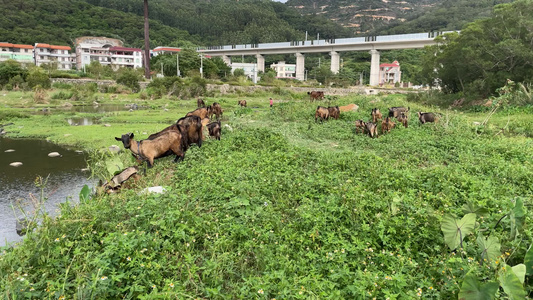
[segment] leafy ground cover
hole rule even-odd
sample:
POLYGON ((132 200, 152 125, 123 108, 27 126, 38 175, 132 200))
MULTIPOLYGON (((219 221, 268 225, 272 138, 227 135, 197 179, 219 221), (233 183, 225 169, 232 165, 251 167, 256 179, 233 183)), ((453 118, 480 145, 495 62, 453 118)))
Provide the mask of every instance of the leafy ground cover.
MULTIPOLYGON (((358 103, 359 112, 342 113, 341 118, 320 124, 313 121, 316 103, 309 103, 299 95, 276 99, 273 109, 269 108, 267 97, 246 97, 248 108, 237 108, 237 96, 208 98, 207 103, 220 102, 224 110, 222 141, 208 140, 201 148, 191 147, 182 163, 172 164, 171 158, 159 160, 133 187, 118 194, 92 196, 76 206, 64 205, 58 218, 48 218, 17 247, 4 249, 0 259, 0 285, 5 299, 32 298, 40 299, 77 298, 111 299, 126 298, 153 299, 199 298, 210 299, 441 299, 485 295, 503 299, 523 299, 531 290, 531 231, 527 226, 532 194, 532 142, 526 135, 516 132, 503 135, 492 131, 481 131, 471 123, 484 115, 433 108, 406 102, 404 96, 348 96, 322 103, 327 106, 358 103), (411 106, 410 125, 375 139, 354 132, 353 120, 369 118, 371 108, 378 107, 385 113, 388 106, 411 106), (414 113, 418 110, 437 110, 443 115, 439 123, 419 126, 414 113), (168 191, 162 195, 140 194, 144 187, 162 184, 168 191)), ((142 137, 169 124, 194 107, 193 100, 169 103, 153 102, 151 110, 130 112, 113 112, 101 117, 110 127, 100 125, 65 127, 63 115, 11 115, 16 136, 39 135, 39 130, 27 128, 39 121, 51 140, 96 149, 107 146, 120 134, 132 131, 142 137)), ((125 165, 132 163, 130 154, 119 155, 125 165)), ((520 110, 512 115, 527 120, 520 110)))

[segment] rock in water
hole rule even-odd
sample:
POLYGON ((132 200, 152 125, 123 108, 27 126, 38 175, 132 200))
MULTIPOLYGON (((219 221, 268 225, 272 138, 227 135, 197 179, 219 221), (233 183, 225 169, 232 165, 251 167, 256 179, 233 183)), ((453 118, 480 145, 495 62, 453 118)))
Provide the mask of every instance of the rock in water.
POLYGON ((14 162, 9 164, 11 165, 9 166, 18 167, 23 165, 23 163, 21 162, 14 162))
POLYGON ((61 157, 61 155, 57 152, 52 152, 47 155, 50 157, 61 157))
POLYGON ((12 149, 8 149, 4 151, 7 153, 13 152, 16 150, 12 149))

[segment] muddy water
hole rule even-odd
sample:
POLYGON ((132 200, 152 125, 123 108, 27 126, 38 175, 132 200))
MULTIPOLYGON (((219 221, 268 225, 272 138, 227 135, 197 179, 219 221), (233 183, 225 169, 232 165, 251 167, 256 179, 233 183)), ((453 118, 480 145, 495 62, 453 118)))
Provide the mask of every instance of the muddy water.
POLYGON ((69 149, 41 140, 18 139, 0 138, 0 247, 23 239, 16 234, 16 219, 23 215, 17 207, 21 207, 27 212, 34 211, 30 200, 33 196, 39 198, 41 189, 34 184, 36 179, 39 175, 44 179, 48 178, 47 183, 44 188, 44 195, 47 199, 44 206, 47 211, 53 214, 57 212, 58 204, 65 201, 78 202, 80 189, 86 184, 93 185, 87 178, 89 174, 81 169, 86 168, 85 155, 69 149), (50 152, 58 152, 62 157, 48 157, 50 152), (23 162, 22 166, 16 167, 9 166, 14 162, 23 162))

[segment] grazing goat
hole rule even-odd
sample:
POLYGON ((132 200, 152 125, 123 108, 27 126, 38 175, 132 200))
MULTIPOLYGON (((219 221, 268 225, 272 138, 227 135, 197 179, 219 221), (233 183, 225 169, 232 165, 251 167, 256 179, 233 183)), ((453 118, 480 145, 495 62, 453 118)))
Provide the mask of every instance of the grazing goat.
POLYGON ((176 124, 183 127, 182 133, 186 142, 185 149, 187 149, 193 144, 197 144, 201 148, 203 139, 202 132, 202 122, 200 118, 196 116, 190 116, 184 117, 179 119, 176 124))
POLYGON ((432 122, 436 123, 438 120, 438 116, 434 113, 429 112, 425 113, 421 112, 418 112, 419 121, 422 123, 420 124, 424 124, 428 122, 432 122))
POLYGON ((365 124, 366 128, 366 132, 370 135, 369 136, 373 138, 378 137, 378 132, 376 123, 370 122, 368 122, 365 124))
POLYGON ((149 169, 154 165, 154 159, 169 155, 166 153, 170 151, 176 155, 174 162, 177 162, 184 159, 184 147, 183 136, 179 130, 179 126, 177 131, 166 131, 159 136, 152 140, 146 140, 138 141, 134 140, 134 135, 133 133, 121 135, 121 138, 115 137, 116 141, 122 141, 125 149, 130 149, 132 153, 138 157, 143 161, 147 161, 149 169))
POLYGON ((308 92, 308 94, 310 97, 310 99, 311 101, 316 100, 322 100, 324 97, 324 92, 322 91, 310 91, 312 92, 308 92))
POLYGON ((389 112, 388 116, 392 118, 398 118, 398 117, 401 113, 405 113, 409 112, 410 108, 410 107, 407 108, 403 107, 391 107, 393 108, 389 108, 389 112))
POLYGON ((373 110, 372 108, 371 115, 372 121, 373 123, 377 123, 377 121, 382 119, 382 114, 378 108, 374 108, 373 110))
POLYGON ((211 136, 217 139, 218 140, 220 140, 221 132, 221 125, 220 121, 216 121, 209 124, 207 126, 209 132, 209 136, 211 136))
POLYGON ((200 98, 198 98, 197 101, 197 107, 199 108, 204 107, 206 106, 204 100, 200 98))
POLYGON ((191 116, 196 116, 200 118, 201 119, 208 117, 208 109, 204 107, 200 108, 198 108, 195 110, 186 114, 186 117, 191 116))
POLYGON ((381 126, 382 132, 383 135, 386 132, 390 132, 393 127, 394 129, 395 124, 390 117, 386 117, 382 122, 382 128, 381 126))
POLYGON ((363 133, 365 132, 366 124, 363 120, 356 120, 355 123, 355 130, 357 134, 360 130, 360 132, 363 133))
POLYGON ((333 107, 328 107, 329 115, 329 117, 336 119, 339 119, 340 115, 340 111, 339 106, 335 106, 333 107))
POLYGON ((397 120, 406 128, 408 128, 408 118, 406 114, 402 112, 397 116, 397 120))
POLYGON ((240 105, 242 107, 246 107, 247 105, 247 104, 246 100, 238 100, 238 105, 240 105))
POLYGON ((218 121, 219 120, 220 120, 223 114, 223 112, 222 108, 220 104, 216 102, 215 101, 212 105, 212 114, 210 115, 215 114, 218 121))
POLYGON ((320 106, 318 106, 315 113, 315 123, 319 117, 321 120, 322 121, 327 120, 329 117, 329 112, 328 108, 320 106))

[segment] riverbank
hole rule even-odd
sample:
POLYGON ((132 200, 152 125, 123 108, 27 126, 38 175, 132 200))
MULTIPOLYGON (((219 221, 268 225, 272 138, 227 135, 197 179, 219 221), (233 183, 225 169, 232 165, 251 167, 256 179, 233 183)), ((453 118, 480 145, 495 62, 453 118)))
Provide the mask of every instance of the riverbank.
MULTIPOLYGON (((340 119, 316 124, 314 117, 317 102, 310 102, 302 95, 288 93, 285 97, 274 97, 274 108, 269 108, 268 95, 207 97, 208 104, 218 101, 224 109, 222 140, 207 140, 203 146, 189 149, 183 162, 175 164, 168 158, 157 160, 153 169, 118 194, 95 196, 75 207, 65 207, 57 218, 48 219, 18 247, 6 250, 0 258, 0 284, 9 295, 25 295, 36 298, 87 297, 112 299, 145 297, 160 298, 259 298, 272 299, 345 298, 456 298, 467 274, 472 269, 480 281, 498 281, 494 270, 523 263, 525 254, 532 240, 531 230, 526 226, 518 228, 520 242, 510 235, 512 224, 507 218, 494 227, 502 215, 516 210, 517 200, 531 204, 533 180, 531 139, 522 134, 508 131, 499 134, 499 123, 481 129, 472 123, 485 116, 427 107, 406 100, 405 95, 351 95, 320 103, 326 106, 357 104, 359 111, 342 113, 340 119), (398 127, 376 139, 354 132, 354 120, 368 120, 371 108, 378 107, 385 113, 391 106, 410 106, 409 128, 398 127), (448 213, 461 220, 469 212, 476 213, 472 234, 465 234, 461 253, 451 251, 440 227, 448 213), (483 264, 476 236, 495 238, 501 246, 497 251, 501 258, 490 257, 483 264), (443 115, 439 123, 419 126, 414 111, 438 111, 443 115), (165 186, 164 194, 140 194, 148 186, 165 186), (238 108, 236 99, 247 99, 248 108, 238 108)), ((129 131, 142 138, 165 127, 195 107, 196 100, 166 100, 152 102, 148 110, 108 112, 101 117, 103 123, 89 126, 66 126, 63 115, 30 115, 9 119, 18 129, 7 134, 17 136, 46 136, 51 140, 98 149, 117 143, 113 138, 129 131)), ((118 157, 125 167, 135 162, 124 150, 118 157)), ((522 225, 531 219, 525 212, 522 225)), ((525 284, 525 292, 530 293, 531 285, 525 284)))

